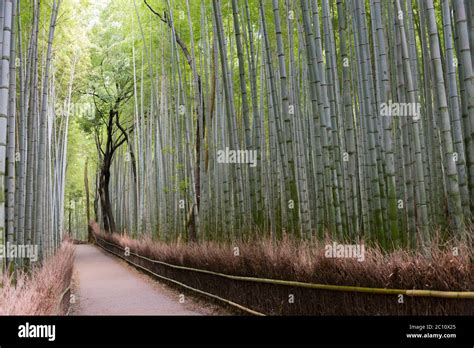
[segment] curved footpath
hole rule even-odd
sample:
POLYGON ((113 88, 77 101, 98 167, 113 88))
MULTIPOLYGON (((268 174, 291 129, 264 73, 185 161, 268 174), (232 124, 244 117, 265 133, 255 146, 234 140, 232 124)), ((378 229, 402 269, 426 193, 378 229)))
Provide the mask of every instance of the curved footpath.
POLYGON ((95 246, 89 245, 77 245, 74 268, 74 288, 73 292, 76 302, 72 308, 72 315, 208 315, 212 313, 201 305, 194 302, 188 297, 184 297, 177 291, 155 281, 146 275, 141 273, 124 262, 95 246))

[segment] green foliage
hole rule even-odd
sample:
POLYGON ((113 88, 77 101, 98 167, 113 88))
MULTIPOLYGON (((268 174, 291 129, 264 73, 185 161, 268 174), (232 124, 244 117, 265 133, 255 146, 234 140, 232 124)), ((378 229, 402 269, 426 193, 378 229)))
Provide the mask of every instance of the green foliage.
MULTIPOLYGON (((184 99, 188 104, 195 92, 192 72, 181 49, 171 35, 169 26, 152 13, 143 0, 110 0, 104 1, 82 0, 64 0, 60 13, 54 47, 54 58, 53 71, 56 94, 55 98, 60 101, 66 99, 69 79, 74 62, 76 71, 73 89, 73 105, 69 133, 66 197, 77 201, 84 197, 84 165, 89 160, 89 179, 92 193, 98 162, 96 140, 104 137, 104 123, 111 109, 120 108, 120 122, 130 133, 133 140, 138 142, 134 127, 137 117, 141 128, 141 145, 131 144, 132 149, 142 145, 141 153, 151 157, 137 159, 138 167, 147 160, 156 161, 157 137, 155 128, 148 134, 149 115, 157 115, 152 120, 172 129, 166 136, 160 154, 164 162, 170 163, 165 184, 161 190, 167 199, 177 192, 192 195, 192 180, 182 176, 189 176, 191 169, 188 163, 196 153, 178 147, 176 143, 192 146, 197 116, 194 105, 186 105, 186 109, 194 111, 185 121, 175 118, 175 108, 184 99), (162 106, 160 99, 162 94, 166 96, 164 116, 155 109, 162 106), (183 130, 190 126, 190 144, 183 130), (123 103, 117 103, 117 99, 124 94, 128 96, 123 103), (149 135, 153 138, 147 143, 149 135), (135 88, 137 93, 131 93, 135 88)), ((253 32, 253 43, 256 54, 254 58, 257 65, 255 99, 262 114, 262 137, 265 144, 263 151, 267 160, 282 164, 278 157, 282 149, 276 150, 271 143, 275 137, 273 114, 277 108, 284 109, 279 103, 281 95, 278 67, 274 14, 271 0, 263 0, 268 40, 268 54, 263 46, 263 34, 259 8, 260 0, 249 0, 250 26, 253 32), (277 86, 274 92, 270 91, 268 72, 264 69, 272 70, 277 86), (269 55, 272 67, 264 65, 263 57, 269 55)), ((195 44, 196 56, 194 60, 204 85, 204 102, 207 109, 211 95, 210 88, 213 78, 210 64, 214 43, 212 1, 201 1, 189 0, 189 20, 186 0, 148 0, 148 4, 167 21, 172 18, 177 33, 190 51, 192 40, 195 44), (191 32, 190 21, 193 29, 193 38, 191 32), (209 46, 204 46, 205 40, 209 46)), ((282 52, 286 55, 287 74, 296 75, 290 88, 299 88, 298 93, 291 96, 292 102, 298 99, 299 115, 305 121, 300 128, 305 128, 322 115, 317 107, 323 103, 323 98, 318 98, 317 105, 311 106, 309 73, 306 41, 302 21, 302 12, 299 0, 289 1, 280 0, 281 32, 283 44, 282 52), (292 18, 293 33, 288 33, 288 16, 292 18), (292 66, 289 62, 289 53, 294 54, 296 62, 292 66), (289 48, 290 36, 293 41, 293 52, 289 48)), ((353 25, 352 21, 354 14, 347 13, 346 48, 351 59, 351 72, 347 84, 341 80, 344 70, 342 66, 339 27, 340 20, 336 2, 328 1, 333 34, 334 52, 329 51, 326 45, 325 21, 320 18, 322 51, 317 58, 321 71, 327 68, 326 75, 329 84, 318 87, 327 93, 332 87, 334 76, 339 74, 339 89, 349 88, 351 108, 360 112, 359 106, 364 102, 363 82, 359 81, 360 66, 354 67, 359 61, 356 51, 357 42, 353 34, 361 35, 353 25), (327 64, 331 53, 335 54, 336 67, 333 76, 327 64)), ((235 105, 235 118, 238 125, 236 135, 239 145, 243 144, 243 118, 238 56, 235 41, 231 1, 221 0, 224 35, 227 41, 227 52, 224 53, 228 60, 235 105)), ((363 49, 373 66, 366 69, 376 81, 378 71, 375 64, 380 57, 374 49, 377 38, 371 34, 374 26, 371 1, 363 1, 361 9, 366 11, 368 43, 363 49)), ((382 16, 383 28, 389 48, 390 59, 395 59, 396 44, 396 24, 386 22, 390 5, 384 3, 382 16)), ((23 54, 27 52, 27 39, 31 31, 32 1, 21 0, 22 13, 21 18, 25 24, 22 30, 23 54)), ((420 63, 423 56, 420 34, 420 12, 417 1, 413 0, 415 52, 419 57, 410 57, 420 63)), ((266 169, 266 175, 271 178, 266 189, 275 191, 274 196, 266 196, 265 200, 277 202, 280 196, 275 183, 283 173, 275 173, 279 170, 271 164, 266 169)), ((219 57, 215 63, 218 85, 216 100, 223 106, 228 93, 223 91, 221 66, 219 57)), ((441 1, 435 0, 435 18, 439 29, 439 41, 442 48, 445 43, 442 22, 441 1)), ((341 128, 338 135, 341 139, 340 149, 334 149, 330 139, 328 144, 323 144, 323 157, 328 151, 335 154, 331 160, 337 160, 338 155, 335 151, 342 150, 346 130, 341 128)), ((310 150, 302 149, 302 157, 316 167, 323 165, 313 154, 315 149, 308 143, 310 150)), ((41 1, 40 29, 48 25, 49 2, 41 1)), ((247 21, 245 14, 244 1, 238 0, 242 32, 248 35, 247 21)), ((244 39, 244 56, 246 80, 251 76, 248 64, 249 46, 248 37, 244 39)), ((332 197, 322 203, 324 217, 332 215, 332 197)), ((397 65, 389 66, 391 83, 398 84, 397 65)), ((394 197, 401 192, 398 181, 395 186, 382 187, 394 197)), ((399 213, 392 204, 386 212, 395 222, 399 213)), ((385 150, 377 143, 369 146, 378 157, 385 150)), ((308 167, 307 175, 310 181, 319 176, 305 163, 308 167)), ((40 32, 40 47, 45 47, 47 43, 45 34, 40 32)), ((245 88, 250 101, 252 91, 247 80, 245 88)), ((201 148, 210 149, 219 144, 203 143, 201 148)), ((325 179, 324 185, 331 187, 332 174, 325 179)), ((332 195, 343 193, 338 186, 334 185, 332 195)), ((365 127, 363 121, 359 125, 360 118, 357 114, 355 127, 365 127)), ((138 169, 138 175, 146 176, 144 166, 138 169)), ((380 98, 379 85, 374 85, 374 93, 380 98)), ((362 152, 366 150, 363 145, 357 151, 359 156, 365 156, 362 152)), ((151 184, 139 178, 137 186, 151 184)), ((237 190, 235 183, 228 183, 230 191, 237 190)), ((254 125, 255 117, 252 109, 249 122, 254 125)), ((420 64, 420 76, 426 74, 425 67, 420 64)), ((398 239, 398 231, 393 225, 392 234, 398 239)), ((322 13, 321 0, 317 2, 320 17, 322 13)), ((229 127, 229 120, 216 127, 229 127)), ((359 135, 363 139, 365 130, 358 129, 359 135)), ((395 129, 390 134, 394 138, 399 135, 395 129)), ((324 105, 325 112, 335 105, 324 105)), ((378 180, 383 180, 384 173, 380 171, 378 180)), ((239 206, 229 200, 229 207, 239 206)), ((123 182, 115 183, 118 191, 123 182)), ((321 219, 312 218, 319 226, 321 219)), ((418 82, 423 82, 423 77, 417 77, 418 82)), ((326 225, 333 225, 335 221, 329 221, 326 225)), ((310 188, 315 195, 318 189, 310 188)), ((382 201, 387 196, 382 191, 382 201)), ((276 211, 276 221, 281 212, 276 211)), ((220 195, 211 188, 212 194, 220 195)), ((314 31, 314 22, 309 25, 314 31)), ((367 220, 378 221, 379 217, 367 220)), ((137 188, 143 192, 148 188, 137 188)), ((315 188, 318 182, 311 182, 315 188)), ((225 181, 235 180, 226 177, 225 181)), ((426 128, 431 127, 428 121, 426 128)), ((433 91, 431 97, 436 98, 433 91)), ((356 0, 349 3, 357 4, 356 0)), ((350 7, 346 2, 344 7, 350 7)), ((309 16, 313 19, 312 11, 309 16)))
POLYGON ((77 117, 71 120, 69 127, 68 158, 67 162, 66 191, 65 196, 67 200, 71 195, 76 199, 84 196, 84 169, 86 161, 88 158, 89 168, 89 175, 94 175, 97 164, 96 160, 97 156, 97 152, 92 135, 84 132, 80 123, 83 118, 77 117))

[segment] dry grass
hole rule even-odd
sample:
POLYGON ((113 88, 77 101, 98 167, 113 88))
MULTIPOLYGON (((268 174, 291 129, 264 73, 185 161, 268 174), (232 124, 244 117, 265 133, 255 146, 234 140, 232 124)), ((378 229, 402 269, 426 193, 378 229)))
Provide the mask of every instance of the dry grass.
POLYGON ((13 276, 5 277, 3 281, 3 288, 0 288, 0 315, 52 315, 65 314, 65 309, 61 302, 63 293, 69 286, 71 280, 74 256, 74 246, 69 240, 65 240, 60 248, 55 255, 45 261, 42 266, 34 269, 29 273, 23 272, 18 272, 13 276))
MULTIPOLYGON (((450 246, 433 243, 430 257, 404 250, 398 250, 387 254, 376 248, 366 248, 365 261, 359 262, 354 259, 342 259, 326 258, 324 251, 325 243, 298 243, 287 240, 275 244, 268 241, 230 245, 225 245, 209 242, 197 244, 169 244, 159 243, 148 238, 137 240, 116 234, 99 234, 103 238, 144 256, 169 263, 234 275, 299 281, 324 284, 401 289, 420 289, 450 291, 474 291, 474 274, 472 264, 472 251, 465 246, 459 247, 459 256, 454 256, 450 246), (234 247, 238 247, 240 256, 234 256, 234 247)), ((396 295, 384 295, 314 290, 228 280, 214 276, 198 274, 193 272, 174 270, 167 267, 148 263, 147 268, 153 267, 155 272, 183 282, 187 284, 234 301, 269 314, 323 314, 420 315, 468 314, 474 312, 474 301, 468 300, 429 298, 404 298, 404 304, 398 304, 396 295), (295 296, 295 303, 288 303, 288 297, 291 293, 295 296)), ((133 262, 144 262, 137 258, 133 262)))

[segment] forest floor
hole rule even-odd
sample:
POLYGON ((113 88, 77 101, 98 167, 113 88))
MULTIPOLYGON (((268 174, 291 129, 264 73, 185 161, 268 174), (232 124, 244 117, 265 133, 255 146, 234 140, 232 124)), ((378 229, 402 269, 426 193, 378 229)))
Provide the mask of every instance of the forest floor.
POLYGON ((77 245, 74 267, 73 285, 73 293, 76 299, 71 311, 71 315, 209 315, 216 314, 214 309, 190 298, 169 287, 154 280, 118 259, 113 257, 97 247, 89 245, 77 245))

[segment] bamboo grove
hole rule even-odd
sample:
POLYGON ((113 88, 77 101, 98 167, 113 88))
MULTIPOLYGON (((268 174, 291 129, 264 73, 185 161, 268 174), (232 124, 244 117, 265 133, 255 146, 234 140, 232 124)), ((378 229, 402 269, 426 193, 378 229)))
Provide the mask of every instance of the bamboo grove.
MULTIPOLYGON (((132 104, 129 116, 117 102, 102 114, 111 127, 108 138, 100 128, 96 137, 101 167, 97 176, 96 211, 106 230, 124 231, 133 235, 151 234, 165 240, 238 240, 259 237, 278 239, 289 236, 299 239, 323 238, 372 240, 385 247, 398 246, 423 247, 441 230, 444 237, 467 241, 471 239, 470 222, 474 198, 474 77, 473 73, 474 5, 468 0, 319 1, 313 0, 242 0, 202 2, 140 1, 134 2, 130 74, 127 84, 118 83, 114 100, 132 104), (121 146, 104 151, 106 140, 121 146)), ((108 101, 94 93, 95 102, 103 106, 108 101)))
MULTIPOLYGON (((224 241, 291 238, 298 239, 366 240, 388 249, 395 247, 425 248, 436 237, 472 243, 471 215, 474 201, 474 5, 471 0, 114 0, 97 3, 86 0, 0 0, 0 245, 38 244, 42 258, 53 254, 65 232, 80 237, 89 219, 96 219, 104 230, 171 241, 224 241), (94 152, 78 160, 70 155, 89 140, 94 152), (83 13, 73 26, 71 20, 79 8, 83 13), (81 190, 68 179, 81 177, 81 190), (87 8, 95 6, 103 10, 100 15, 87 8)), ((2 258, 2 266, 24 263, 2 258)))
MULTIPOLYGON (((1 0, 0 5, 0 51, 2 55, 0 70, 0 245, 3 250, 12 250, 14 246, 37 245, 38 255, 34 257, 40 260, 52 254, 60 244, 62 232, 64 179, 66 167, 65 157, 67 141, 68 115, 56 113, 55 75, 56 71, 52 61, 52 48, 60 0, 51 2, 51 6, 42 6, 39 1, 21 2, 14 0, 1 0)), ((16 252, 12 254, 2 253, 1 273, 7 265, 9 269, 29 265, 29 259, 20 257, 16 252)))

